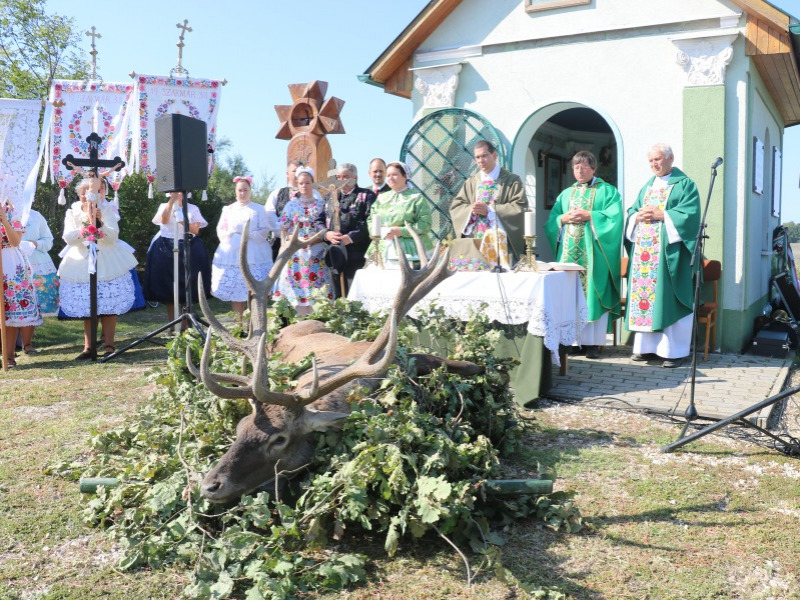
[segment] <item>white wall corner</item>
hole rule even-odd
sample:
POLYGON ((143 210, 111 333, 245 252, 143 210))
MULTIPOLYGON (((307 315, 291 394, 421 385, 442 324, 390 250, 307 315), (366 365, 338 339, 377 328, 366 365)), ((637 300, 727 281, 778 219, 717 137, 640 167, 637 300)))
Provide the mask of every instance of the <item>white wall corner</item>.
POLYGON ((423 109, 436 109, 453 107, 455 103, 455 97, 459 81, 459 74, 462 68, 461 62, 427 67, 419 67, 410 69, 414 75, 414 87, 423 99, 423 109))
POLYGON ((683 68, 687 77, 687 86, 723 85, 725 81, 725 72, 733 57, 733 51, 732 44, 738 36, 738 32, 698 37, 678 37, 671 40, 678 48, 676 59, 677 64, 683 68))

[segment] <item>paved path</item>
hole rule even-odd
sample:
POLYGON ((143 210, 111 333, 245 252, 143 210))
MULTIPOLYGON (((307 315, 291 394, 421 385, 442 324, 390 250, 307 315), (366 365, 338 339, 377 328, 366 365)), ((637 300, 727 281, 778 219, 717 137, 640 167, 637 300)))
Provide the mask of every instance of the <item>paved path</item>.
MULTIPOLYGON (((559 376, 556 367, 553 372, 553 387, 545 396, 575 400, 594 400, 593 404, 625 405, 683 416, 689 403, 691 378, 690 360, 685 361, 684 366, 673 369, 663 368, 659 362, 642 363, 630 361, 630 346, 606 346, 599 360, 589 360, 582 356, 569 356, 567 376, 559 376)), ((736 413, 780 392, 788 376, 792 358, 778 359, 747 355, 710 354, 707 362, 699 356, 695 384, 695 405, 700 416, 721 419, 736 413)), ((761 426, 765 425, 773 406, 749 417, 761 426)))

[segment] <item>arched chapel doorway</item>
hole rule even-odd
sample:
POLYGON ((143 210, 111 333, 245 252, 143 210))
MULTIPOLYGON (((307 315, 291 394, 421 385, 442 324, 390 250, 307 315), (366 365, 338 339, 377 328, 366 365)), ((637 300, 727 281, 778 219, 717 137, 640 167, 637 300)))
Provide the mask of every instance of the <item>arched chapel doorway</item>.
POLYGON ((575 181, 569 161, 576 152, 587 149, 598 158, 597 176, 620 188, 622 177, 622 145, 614 123, 593 109, 576 103, 563 102, 544 107, 531 115, 523 125, 516 137, 510 156, 511 170, 523 177, 529 203, 536 213, 537 247, 540 258, 547 261, 554 260, 544 234, 544 224, 559 193, 575 181))

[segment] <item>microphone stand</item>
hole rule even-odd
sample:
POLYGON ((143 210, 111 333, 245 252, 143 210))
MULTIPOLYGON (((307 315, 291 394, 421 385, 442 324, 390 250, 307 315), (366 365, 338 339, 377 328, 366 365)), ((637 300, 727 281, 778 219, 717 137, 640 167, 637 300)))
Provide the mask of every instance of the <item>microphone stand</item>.
POLYGON ((695 389, 697 365, 697 334, 699 325, 698 320, 698 311, 700 304, 700 294, 704 240, 709 238, 706 234, 706 218, 717 173, 717 168, 723 161, 719 157, 711 166, 711 177, 708 194, 703 211, 695 247, 690 264, 694 279, 693 325, 692 330, 691 353, 692 357, 690 370, 691 376, 689 404, 686 409, 685 414, 686 422, 680 435, 679 440, 684 437, 692 421, 699 416, 695 404, 695 389))

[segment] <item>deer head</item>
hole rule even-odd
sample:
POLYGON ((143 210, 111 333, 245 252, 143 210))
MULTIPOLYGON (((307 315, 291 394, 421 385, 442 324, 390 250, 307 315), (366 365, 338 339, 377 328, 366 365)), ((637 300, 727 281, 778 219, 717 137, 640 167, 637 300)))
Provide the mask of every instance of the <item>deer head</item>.
MULTIPOLYGON (((201 492, 208 500, 226 502, 301 469, 309 462, 314 448, 309 434, 339 426, 350 411, 345 397, 356 384, 377 387, 376 378, 383 374, 395 358, 399 323, 412 306, 452 273, 448 269, 448 252, 439 253, 437 248, 432 261, 424 260, 420 271, 411 270, 399 244, 395 242, 400 260, 401 284, 386 322, 374 342, 350 342, 347 338, 324 332, 324 325, 317 321, 304 321, 284 329, 272 344, 267 345, 267 306, 270 290, 291 256, 304 244, 312 244, 321 239, 321 232, 307 240, 300 240, 296 229, 265 279, 260 282, 253 277, 246 260, 249 222, 244 229, 240 251, 240 265, 246 284, 252 293, 250 334, 244 340, 233 336, 212 313, 203 294, 198 294, 200 305, 211 329, 206 339, 199 369, 194 366, 187 349, 187 363, 191 372, 201 379, 210 391, 221 398, 249 400, 254 411, 238 423, 235 442, 203 480, 201 492), (269 354, 279 352, 286 361, 297 361, 311 353, 315 354, 310 371, 299 378, 297 386, 290 393, 270 390, 268 374, 269 354), (214 373, 210 365, 212 332, 245 357, 253 368, 249 373, 243 368, 240 374, 214 373)), ((414 235, 421 259, 425 256, 421 241, 414 235)))

